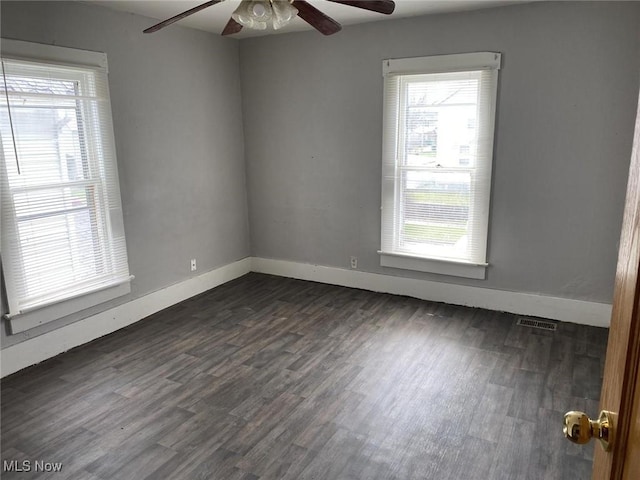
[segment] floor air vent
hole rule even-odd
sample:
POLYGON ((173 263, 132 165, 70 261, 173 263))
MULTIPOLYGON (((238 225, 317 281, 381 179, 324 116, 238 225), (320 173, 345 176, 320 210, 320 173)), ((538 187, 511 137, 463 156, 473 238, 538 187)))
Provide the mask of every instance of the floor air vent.
POLYGON ((537 320, 526 318, 519 318, 516 325, 546 330, 555 331, 557 327, 557 324, 553 322, 541 320, 537 320))

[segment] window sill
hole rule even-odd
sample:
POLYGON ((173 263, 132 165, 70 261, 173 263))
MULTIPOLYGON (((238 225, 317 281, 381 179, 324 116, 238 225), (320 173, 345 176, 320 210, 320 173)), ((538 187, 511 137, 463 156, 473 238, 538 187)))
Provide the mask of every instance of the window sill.
POLYGON ((406 270, 410 270, 475 279, 485 280, 487 264, 480 264, 457 261, 441 260, 403 254, 390 253, 379 251, 381 266, 406 270))
POLYGON ((23 332, 58 319, 130 293, 131 289, 130 284, 130 280, 134 277, 130 277, 127 281, 107 288, 56 303, 12 316, 4 315, 9 319, 10 335, 23 332))

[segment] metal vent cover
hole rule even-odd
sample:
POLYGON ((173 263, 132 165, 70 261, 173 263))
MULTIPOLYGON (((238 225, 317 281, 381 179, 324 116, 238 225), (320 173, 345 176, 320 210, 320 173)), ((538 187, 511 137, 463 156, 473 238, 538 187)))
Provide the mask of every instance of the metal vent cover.
POLYGON ((557 327, 556 323, 550 321, 540 320, 536 320, 528 318, 519 318, 517 322, 517 326, 523 326, 551 331, 556 331, 557 327))

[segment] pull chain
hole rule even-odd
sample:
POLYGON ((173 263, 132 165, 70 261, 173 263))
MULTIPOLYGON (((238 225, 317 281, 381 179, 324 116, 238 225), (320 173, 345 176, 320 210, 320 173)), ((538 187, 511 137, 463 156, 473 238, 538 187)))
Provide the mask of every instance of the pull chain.
POLYGON ((19 176, 21 173, 18 155, 13 124, 9 99, 8 94, 8 89, 6 79, 5 66, 4 59, 2 62, 2 70, 3 80, 5 92, 5 97, 7 102, 7 106, 9 121, 11 132, 14 151, 16 162, 17 172, 19 176))

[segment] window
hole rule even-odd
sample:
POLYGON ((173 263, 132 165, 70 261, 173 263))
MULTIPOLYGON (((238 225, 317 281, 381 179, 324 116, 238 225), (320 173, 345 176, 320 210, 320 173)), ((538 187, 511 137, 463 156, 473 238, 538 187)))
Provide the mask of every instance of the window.
POLYGON ((385 81, 384 100, 381 265, 391 267, 476 278, 485 278, 494 122, 498 71, 501 57, 499 53, 483 52, 477 53, 391 60, 382 62, 385 81))
POLYGON ((105 54, 14 41, 2 40, 2 77, 0 81, 0 110, 2 205, 2 226, 1 249, 12 333, 16 333, 130 292, 129 274, 119 191, 107 78, 105 54))

